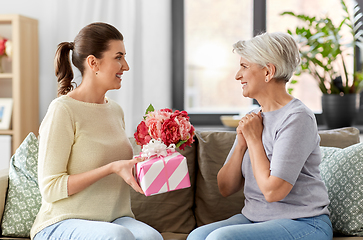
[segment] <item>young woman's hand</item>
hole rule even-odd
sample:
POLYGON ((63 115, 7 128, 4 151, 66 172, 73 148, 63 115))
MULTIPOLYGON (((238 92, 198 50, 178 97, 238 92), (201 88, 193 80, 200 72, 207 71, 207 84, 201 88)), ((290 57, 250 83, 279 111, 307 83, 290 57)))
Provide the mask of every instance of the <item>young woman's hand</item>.
POLYGON ((129 185, 137 192, 144 194, 143 190, 141 188, 138 183, 137 183, 133 174, 133 167, 134 167, 136 163, 141 162, 145 160, 145 158, 140 157, 136 157, 130 160, 121 160, 114 162, 113 163, 113 172, 123 178, 125 182, 129 185))
POLYGON ((134 165, 138 162, 144 161, 144 158, 139 157, 129 160, 122 160, 116 161, 98 168, 83 173, 71 175, 68 178, 68 185, 67 183, 68 191, 68 196, 75 194, 83 190, 94 183, 107 176, 114 173, 117 174, 124 179, 124 181, 132 187, 136 191, 144 194, 138 183, 136 181, 133 175, 133 169, 134 165))

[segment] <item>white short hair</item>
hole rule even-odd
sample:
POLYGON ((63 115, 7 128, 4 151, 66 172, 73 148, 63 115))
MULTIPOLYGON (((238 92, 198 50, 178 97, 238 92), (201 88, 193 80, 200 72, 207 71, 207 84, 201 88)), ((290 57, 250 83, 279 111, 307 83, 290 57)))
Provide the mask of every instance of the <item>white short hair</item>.
POLYGON ((267 64, 273 64, 276 69, 273 79, 282 79, 288 82, 297 68, 301 61, 300 55, 296 41, 294 40, 292 36, 286 33, 278 32, 274 33, 264 33, 256 36, 249 40, 244 41, 244 40, 239 41, 233 45, 234 50, 243 58, 247 60, 248 62, 255 63, 268 68, 267 64))

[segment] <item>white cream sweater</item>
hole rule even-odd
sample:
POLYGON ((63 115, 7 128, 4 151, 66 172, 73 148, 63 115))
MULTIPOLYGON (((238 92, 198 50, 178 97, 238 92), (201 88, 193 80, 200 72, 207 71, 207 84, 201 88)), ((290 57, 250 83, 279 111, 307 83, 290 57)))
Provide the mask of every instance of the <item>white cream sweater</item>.
POLYGON ((125 131, 123 110, 117 103, 111 100, 104 104, 96 104, 77 101, 68 96, 61 96, 51 103, 39 130, 39 146, 38 173, 39 185, 42 196, 42 205, 31 231, 31 238, 45 227, 63 220, 72 218, 105 221, 110 222, 122 216, 133 216, 131 209, 129 187, 118 175, 112 174, 100 180, 79 193, 69 196, 67 192, 67 180, 69 175, 85 172, 105 165, 113 161, 131 159, 133 155, 132 148, 125 131))

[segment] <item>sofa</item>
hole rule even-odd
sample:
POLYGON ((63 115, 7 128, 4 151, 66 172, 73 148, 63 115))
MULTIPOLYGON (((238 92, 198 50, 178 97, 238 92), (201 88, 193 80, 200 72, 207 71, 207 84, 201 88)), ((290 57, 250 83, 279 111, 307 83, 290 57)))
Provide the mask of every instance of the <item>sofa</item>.
MULTIPOLYGON (((191 147, 178 151, 186 157, 190 177, 191 187, 147 197, 131 189, 131 205, 136 218, 152 226, 162 234, 165 240, 185 240, 189 232, 199 226, 227 218, 240 212, 244 204, 244 195, 242 190, 228 197, 221 196, 218 189, 216 175, 223 164, 235 138, 235 131, 196 131, 195 141, 191 147)), ((363 166, 363 143, 361 154, 362 158, 350 157, 350 153, 345 154, 342 150, 360 147, 359 130, 352 127, 339 129, 319 131, 324 161, 324 166, 322 170, 329 181, 328 191, 337 210, 333 209, 332 221, 337 222, 333 239, 363 239, 363 237, 350 236, 346 234, 363 236, 362 232, 363 224, 350 224, 351 219, 349 215, 356 216, 362 220, 363 212, 355 207, 363 202, 358 202, 355 206, 354 200, 344 201, 350 196, 340 196, 335 184, 341 182, 331 179, 336 176, 328 171, 340 172, 336 166, 329 160, 333 158, 338 159, 344 158, 344 162, 341 168, 345 168, 347 159, 353 158, 355 166, 363 166), (346 212, 335 198, 336 191, 341 204, 351 206, 346 212), (352 230, 345 230, 342 225, 350 226, 352 230), (330 184, 333 188, 329 190, 330 184)), ((11 186, 7 171, 1 171, 0 176, 0 217, 8 206, 9 198, 6 193, 11 186)), ((353 196, 363 195, 363 191, 359 181, 356 189, 351 190, 353 196)), ((140 146, 136 145, 134 139, 130 138, 136 156, 140 151, 140 146)), ((1 236, 0 239, 18 239, 11 236, 1 236)), ((3 217, 2 224, 6 223, 7 217, 3 217)), ((348 178, 343 174, 339 174, 343 178, 348 178)), ((347 170, 349 174, 353 171, 347 170)))

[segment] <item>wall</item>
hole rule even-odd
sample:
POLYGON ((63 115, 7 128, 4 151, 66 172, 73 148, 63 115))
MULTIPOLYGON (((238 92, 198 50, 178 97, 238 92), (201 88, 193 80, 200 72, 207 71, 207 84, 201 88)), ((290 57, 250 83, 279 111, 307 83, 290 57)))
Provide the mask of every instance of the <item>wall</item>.
MULTIPOLYGON (((49 0, 0 0, 0 14, 19 14, 37 19, 39 23, 39 94, 40 122, 44 117, 49 103, 56 97, 57 83, 54 75, 53 58, 58 43, 65 41, 72 41, 80 29, 89 23, 96 21, 102 21, 110 23, 119 29, 124 34, 127 57, 130 67, 130 71, 124 74, 121 90, 110 91, 107 95, 118 102, 124 109, 128 136, 132 135, 137 125, 141 120, 146 107, 151 103, 157 108, 171 107, 171 98, 170 94, 171 82, 171 39, 170 0, 158 0, 154 1, 144 0, 49 0)), ((76 83, 82 79, 79 73, 75 72, 76 83)))

